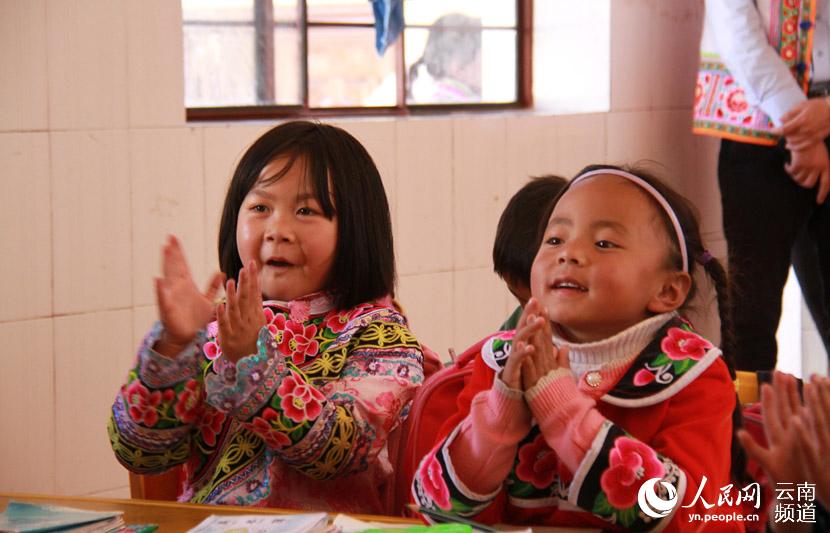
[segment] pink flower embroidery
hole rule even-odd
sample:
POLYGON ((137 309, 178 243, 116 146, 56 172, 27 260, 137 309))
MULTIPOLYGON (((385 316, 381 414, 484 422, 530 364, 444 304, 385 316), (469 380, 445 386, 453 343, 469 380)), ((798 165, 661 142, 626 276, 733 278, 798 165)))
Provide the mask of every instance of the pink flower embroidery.
POLYGON ((736 88, 728 93, 726 101, 727 108, 733 113, 741 113, 747 110, 748 104, 746 101, 744 92, 741 88, 736 88))
POLYGON ((343 331, 351 318, 351 313, 348 312, 331 313, 326 319, 324 326, 334 333, 339 333, 343 331))
POLYGON ((290 355, 294 364, 301 365, 306 359, 315 356, 319 346, 318 342, 314 339, 317 329, 314 324, 304 325, 290 320, 285 323, 285 328, 282 332, 281 338, 279 341, 279 348, 283 355, 288 356, 290 355))
POLYGON ((600 480, 601 488, 606 494, 609 503, 617 509, 627 509, 636 503, 639 489, 643 481, 653 478, 662 478, 665 472, 663 464, 659 460, 654 450, 645 444, 627 437, 620 437, 615 440, 615 445, 609 454, 609 468, 602 473, 600 480))
POLYGON ((216 437, 221 429, 225 419, 225 415, 223 412, 207 406, 204 411, 198 425, 201 435, 205 443, 210 446, 214 446, 216 443, 216 437))
POLYGON ((206 357, 210 360, 214 360, 222 354, 221 348, 217 342, 213 341, 209 341, 203 345, 203 351, 206 357))
POLYGON ((633 381, 635 386, 644 386, 650 383, 655 380, 655 375, 647 369, 640 369, 634 376, 633 381))
POLYGON ((378 395, 375 401, 377 405, 386 410, 390 410, 397 404, 394 394, 391 392, 387 391, 378 395))
POLYGON ((201 414, 201 396, 202 390, 197 381, 192 379, 186 383, 174 408, 176 418, 185 423, 191 423, 198 419, 201 414))
POLYGON ((153 426, 158 420, 157 406, 161 403, 162 397, 161 391, 155 391, 151 393, 140 381, 135 380, 128 386, 126 391, 127 395, 126 401, 129 406, 129 414, 134 421, 149 427, 153 426))
POLYGON ((661 349, 670 359, 679 360, 690 358, 696 360, 700 360, 713 345, 708 341, 695 333, 677 327, 673 327, 668 330, 668 335, 661 341, 661 349))
POLYGON ((365 314, 367 310, 371 309, 373 306, 370 304, 361 304, 351 309, 352 310, 336 313, 330 313, 326 319, 324 326, 330 329, 334 333, 339 333, 343 331, 349 322, 365 314))
POLYGON ((306 382, 292 369, 289 374, 283 378, 277 392, 281 400, 280 406, 287 417, 296 422, 301 422, 314 419, 320 414, 325 397, 322 393, 306 382))
POLYGON ((421 480, 424 492, 438 507, 444 510, 449 510, 451 506, 449 490, 443 477, 443 470, 441 464, 435 456, 436 451, 432 451, 422 462, 419 471, 419 476, 421 480))
MULTIPOLYGON (((283 337, 283 333, 287 320, 284 314, 278 314, 274 316, 272 312, 271 320, 268 320, 267 327, 271 333, 274 337, 275 341, 279 344, 283 337)), ((266 319, 268 318, 268 314, 266 314, 266 319)))
POLYGON ((536 436, 533 442, 523 445, 518 452, 519 463, 516 469, 516 475, 520 480, 531 483, 535 488, 540 489, 547 487, 553 482, 555 475, 558 461, 555 453, 547 444, 541 434, 536 436))
POLYGON ((291 440, 284 434, 274 428, 270 422, 279 418, 279 414, 273 409, 269 407, 264 410, 261 417, 255 417, 251 425, 249 425, 249 429, 261 437, 269 447, 279 449, 291 444, 291 440))

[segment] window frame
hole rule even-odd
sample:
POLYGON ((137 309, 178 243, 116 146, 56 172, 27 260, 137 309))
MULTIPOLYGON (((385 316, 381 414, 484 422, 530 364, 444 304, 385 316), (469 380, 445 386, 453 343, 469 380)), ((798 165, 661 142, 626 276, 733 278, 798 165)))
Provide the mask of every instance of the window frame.
MULTIPOLYGON (((299 0, 298 5, 299 28, 301 35, 301 53, 303 59, 301 73, 302 105, 229 106, 186 108, 186 120, 192 122, 295 118, 310 118, 364 116, 400 116, 460 112, 478 112, 525 109, 533 106, 532 79, 533 0, 516 0, 517 10, 516 30, 517 34, 517 59, 516 63, 517 101, 507 103, 406 104, 405 89, 406 74, 404 52, 404 30, 387 51, 395 53, 397 88, 396 105, 383 107, 336 107, 316 108, 308 107, 308 28, 313 27, 343 27, 374 28, 372 23, 352 23, 308 22, 306 0, 299 0)), ((271 0, 254 0, 254 27, 257 38, 256 54, 266 56, 257 62, 257 67, 271 70, 265 75, 256 78, 271 80, 266 87, 257 86, 257 95, 271 90, 273 95, 274 61, 268 58, 268 52, 273 53, 273 13, 271 0)))

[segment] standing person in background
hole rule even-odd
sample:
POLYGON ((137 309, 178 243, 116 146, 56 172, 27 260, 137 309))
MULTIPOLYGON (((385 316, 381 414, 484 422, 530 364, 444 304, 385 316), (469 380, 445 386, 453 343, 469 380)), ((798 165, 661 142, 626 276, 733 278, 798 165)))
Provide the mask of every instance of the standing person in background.
POLYGON ((792 261, 793 269, 797 276, 802 292, 805 296, 805 300, 820 336, 826 353, 830 356, 830 306, 826 306, 822 297, 822 279, 816 243, 810 235, 806 225, 799 234, 793 247, 792 254, 792 261))
POLYGON ((444 103, 465 103, 481 101, 482 91, 482 78, 481 45, 482 37, 481 20, 459 13, 449 13, 436 20, 429 29, 429 34, 422 56, 409 69, 408 76, 409 84, 407 88, 408 98, 419 104, 444 103))
MULTIPOLYGON (((722 198, 724 232, 727 240, 736 344, 736 360, 739 370, 768 371, 775 367, 777 350, 775 335, 781 312, 782 293, 793 253, 819 264, 796 263, 802 288, 815 286, 814 290, 802 290, 819 325, 830 309, 830 215, 826 201, 830 187, 830 161, 828 157, 828 136, 830 132, 830 8, 823 0, 707 0, 702 45, 701 64, 696 87, 694 132, 722 137, 717 174, 722 198), (808 232, 799 246, 813 246, 804 253, 793 249, 800 231, 808 232)), ((830 333, 826 329, 821 332, 826 346, 830 333)))

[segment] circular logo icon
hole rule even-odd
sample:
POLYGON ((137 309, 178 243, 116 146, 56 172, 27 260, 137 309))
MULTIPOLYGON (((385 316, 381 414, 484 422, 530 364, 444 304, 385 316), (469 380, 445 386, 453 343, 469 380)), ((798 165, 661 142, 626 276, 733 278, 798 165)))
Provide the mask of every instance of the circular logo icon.
POLYGON ((677 493, 674 486, 666 482, 660 481, 660 478, 651 478, 642 484, 638 493, 638 503, 641 510, 647 515, 653 518, 662 518, 670 514, 677 503, 677 493), (658 481, 667 490, 668 499, 665 500, 658 495, 655 488, 658 481))

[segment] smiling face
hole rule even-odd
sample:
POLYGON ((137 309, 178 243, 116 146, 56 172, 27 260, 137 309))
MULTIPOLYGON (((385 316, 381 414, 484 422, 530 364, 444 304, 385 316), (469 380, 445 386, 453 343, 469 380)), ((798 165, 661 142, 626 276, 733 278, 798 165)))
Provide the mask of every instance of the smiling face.
POLYGON ((607 338, 657 313, 673 310, 683 304, 688 289, 687 275, 669 267, 669 238, 658 207, 644 190, 620 177, 611 175, 598 175, 572 186, 557 203, 550 218, 539 250, 531 269, 531 292, 547 309, 553 322, 557 323, 565 337, 574 342, 588 342, 607 338))
POLYGON ((260 286, 264 298, 289 301, 326 288, 335 255, 337 240, 337 217, 326 218, 306 176, 304 161, 300 158, 276 181, 268 180, 282 172, 289 158, 280 156, 264 167, 256 183, 246 195, 239 211, 236 228, 236 240, 240 258, 244 267, 252 260, 258 265, 260 286))

